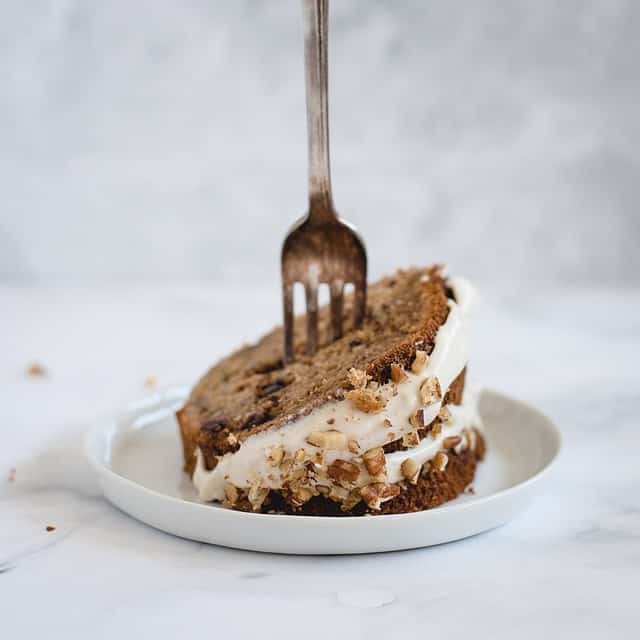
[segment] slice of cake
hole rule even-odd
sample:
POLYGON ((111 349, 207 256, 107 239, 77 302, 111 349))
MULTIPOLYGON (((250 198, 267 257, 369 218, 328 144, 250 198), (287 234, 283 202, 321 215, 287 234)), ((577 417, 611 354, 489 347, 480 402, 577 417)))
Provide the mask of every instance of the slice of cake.
MULTIPOLYGON (((238 510, 315 515, 352 515, 411 512, 433 507, 458 496, 473 479, 477 463, 484 457, 484 441, 473 395, 465 389, 470 309, 476 294, 466 280, 444 277, 439 267, 401 271, 369 286, 365 323, 334 342, 328 342, 328 308, 320 311, 320 336, 326 336, 315 356, 304 356, 304 317, 296 318, 296 361, 284 367, 282 361, 283 329, 276 328, 254 345, 244 347, 219 362, 197 383, 184 407, 178 413, 186 467, 203 501, 216 501, 238 510)), ((350 298, 345 299, 345 319, 352 316, 350 298)))

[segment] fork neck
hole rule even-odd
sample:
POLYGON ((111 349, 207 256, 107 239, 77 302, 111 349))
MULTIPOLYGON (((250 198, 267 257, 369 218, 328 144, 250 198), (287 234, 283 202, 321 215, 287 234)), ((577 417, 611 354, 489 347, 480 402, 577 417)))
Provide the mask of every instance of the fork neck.
POLYGON ((305 29, 305 69, 308 143, 309 183, 309 220, 318 220, 335 219, 331 190, 328 125, 328 65, 327 61, 328 17, 328 0, 303 0, 305 29))

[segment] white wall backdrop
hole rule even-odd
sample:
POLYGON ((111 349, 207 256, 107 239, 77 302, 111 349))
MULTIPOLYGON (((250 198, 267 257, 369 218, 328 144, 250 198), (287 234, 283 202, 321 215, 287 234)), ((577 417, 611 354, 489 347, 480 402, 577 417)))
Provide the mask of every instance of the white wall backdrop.
MULTIPOLYGON (((306 164, 301 9, 297 0, 226 1, 202 0, 25 0, 0 3, 0 279, 50 283, 205 279, 270 282, 277 278, 280 241, 306 203, 306 164)), ((335 0, 331 3, 330 86, 333 176, 336 203, 342 214, 360 228, 367 242, 373 276, 402 264, 444 261, 482 281, 515 288, 523 283, 640 282, 640 71, 640 3, 631 0, 478 2, 335 0)))

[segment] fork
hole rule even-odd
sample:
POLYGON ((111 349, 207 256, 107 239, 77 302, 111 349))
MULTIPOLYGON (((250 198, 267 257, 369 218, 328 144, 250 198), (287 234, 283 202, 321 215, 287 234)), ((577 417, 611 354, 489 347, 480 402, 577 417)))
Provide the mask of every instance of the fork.
POLYGON ((318 346, 318 284, 328 284, 330 293, 330 340, 341 338, 343 331, 343 301, 344 285, 351 283, 354 287, 354 326, 360 326, 364 317, 366 298, 366 282, 367 260, 364 244, 352 226, 340 219, 334 208, 331 191, 328 129, 327 68, 328 0, 303 0, 305 29, 305 69, 307 110, 309 206, 307 215, 292 226, 284 242, 281 255, 284 321, 284 364, 294 360, 294 325, 293 292, 295 282, 304 284, 306 304, 306 355, 314 355, 318 346))

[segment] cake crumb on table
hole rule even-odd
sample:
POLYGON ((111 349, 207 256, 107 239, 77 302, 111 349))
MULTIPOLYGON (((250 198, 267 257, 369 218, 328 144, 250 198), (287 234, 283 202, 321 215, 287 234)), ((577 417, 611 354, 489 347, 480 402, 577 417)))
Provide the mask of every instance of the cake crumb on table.
POLYGON ((36 362, 29 365, 26 371, 27 376, 32 377, 44 377, 48 374, 46 368, 42 365, 36 362))
POLYGON ((155 376, 149 376, 145 379, 144 386, 147 388, 153 388, 157 387, 158 383, 158 378, 155 376))
POLYGON ((56 527, 51 525, 47 525, 46 527, 46 531, 48 532, 52 532, 56 530, 56 527))
POLYGON ((15 467, 13 467, 9 469, 8 478, 8 482, 14 482, 16 478, 16 475, 17 471, 15 467))

